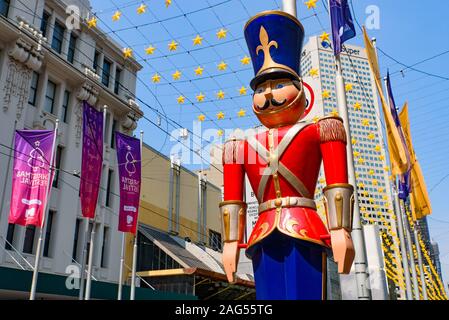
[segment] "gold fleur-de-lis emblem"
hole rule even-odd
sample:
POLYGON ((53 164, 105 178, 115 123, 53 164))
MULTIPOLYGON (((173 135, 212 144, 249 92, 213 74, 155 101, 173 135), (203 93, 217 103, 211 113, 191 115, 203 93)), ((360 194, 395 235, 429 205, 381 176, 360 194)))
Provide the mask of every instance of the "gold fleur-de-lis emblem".
POLYGON ((269 68, 279 67, 280 68, 285 68, 286 66, 276 63, 271 56, 270 49, 271 47, 275 47, 277 50, 279 46, 276 40, 269 41, 269 37, 267 32, 265 28, 261 26, 259 34, 259 39, 261 44, 256 48, 256 54, 258 55, 261 50, 263 51, 264 57, 264 61, 263 65, 259 71, 258 73, 259 73, 269 68))

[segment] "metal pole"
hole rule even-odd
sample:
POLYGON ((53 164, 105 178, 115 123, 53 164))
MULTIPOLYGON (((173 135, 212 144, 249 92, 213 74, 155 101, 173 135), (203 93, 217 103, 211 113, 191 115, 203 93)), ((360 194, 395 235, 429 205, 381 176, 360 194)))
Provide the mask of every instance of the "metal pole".
POLYGON ((118 300, 122 300, 122 295, 123 277, 123 272, 124 256, 125 248, 124 250, 125 244, 125 234, 126 233, 122 232, 121 250, 120 261, 119 274, 118 293, 118 300))
POLYGON ((336 62, 336 87, 338 111, 339 115, 343 120, 347 136, 347 148, 348 174, 349 182, 354 188, 354 202, 353 225, 352 236, 355 252, 355 258, 354 262, 358 300, 370 300, 371 296, 369 288, 369 279, 367 271, 367 260, 364 235, 361 223, 357 187, 356 183, 352 143, 347 104, 344 79, 342 74, 341 65, 341 59, 340 55, 335 56, 336 62))
POLYGON ((407 300, 413 300, 413 296, 412 292, 410 275, 408 262, 406 249, 402 217, 400 204, 398 196, 398 192, 396 186, 393 187, 393 192, 396 210, 397 222, 398 231, 399 235, 400 243, 400 247, 405 278, 406 286, 406 294, 407 300))
POLYGON ((414 231, 415 239, 415 244, 417 251, 418 258, 418 262, 420 273, 420 274, 422 289, 423 300, 428 300, 428 298, 426 288, 426 283, 423 266, 422 259, 422 255, 421 248, 419 242, 417 226, 415 225, 414 231))
POLYGON ((86 270, 85 270, 87 254, 87 240, 89 225, 89 219, 85 218, 86 219, 83 219, 85 226, 84 230, 83 243, 82 251, 81 264, 82 262, 81 271, 80 287, 79 296, 79 300, 83 300, 84 298, 85 278, 85 274, 86 270))
POLYGON ((283 11, 292 15, 296 17, 297 15, 296 0, 283 0, 282 3, 282 9, 283 11))
MULTIPOLYGON (((136 233, 134 236, 133 254, 132 265, 132 276, 131 283, 130 300, 135 300, 135 294, 136 278, 136 274, 137 254, 137 243, 138 225, 139 221, 137 215, 136 229, 136 233)), ((140 131, 140 141, 141 161, 143 156, 142 152, 143 140, 143 131, 140 131)))
POLYGON ((30 300, 35 300, 37 285, 39 267, 40 259, 42 252, 43 230, 45 224, 48 208, 49 210, 50 195, 50 191, 52 187, 54 175, 53 174, 53 169, 54 171, 53 165, 55 153, 57 136, 59 124, 59 120, 56 118, 55 124, 53 141, 51 157, 50 157, 48 182, 46 192, 46 201, 44 209, 44 212, 40 228, 38 243, 36 251, 35 264, 33 271, 32 283, 30 293, 30 300))

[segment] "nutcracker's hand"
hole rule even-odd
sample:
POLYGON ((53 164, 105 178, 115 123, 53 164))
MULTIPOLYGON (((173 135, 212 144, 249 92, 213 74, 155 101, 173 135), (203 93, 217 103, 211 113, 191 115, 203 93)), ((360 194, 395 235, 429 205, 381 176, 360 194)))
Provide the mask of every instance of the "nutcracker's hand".
POLYGON ((237 270, 237 263, 238 265, 239 255, 240 251, 238 247, 238 241, 232 241, 230 242, 225 242, 224 245, 222 258, 223 260, 224 269, 229 283, 234 283, 235 281, 234 275, 237 270))
POLYGON ((338 273, 343 274, 349 274, 355 255, 353 243, 351 236, 345 229, 340 229, 338 230, 331 230, 331 238, 332 248, 334 260, 338 265, 338 273))

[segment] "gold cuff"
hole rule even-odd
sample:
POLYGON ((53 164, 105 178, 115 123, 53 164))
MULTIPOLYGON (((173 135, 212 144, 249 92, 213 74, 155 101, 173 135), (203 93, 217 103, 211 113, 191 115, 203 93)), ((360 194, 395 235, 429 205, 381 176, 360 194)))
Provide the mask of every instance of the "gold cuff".
POLYGON ((342 183, 327 186, 323 189, 326 211, 328 230, 337 230, 343 228, 350 232, 352 231, 353 212, 354 202, 354 190, 353 185, 342 183))
POLYGON ((246 223, 246 211, 247 205, 245 202, 237 200, 231 200, 229 201, 224 201, 219 204, 220 210, 222 217, 222 229, 225 242, 233 241, 237 241, 242 242, 246 223))

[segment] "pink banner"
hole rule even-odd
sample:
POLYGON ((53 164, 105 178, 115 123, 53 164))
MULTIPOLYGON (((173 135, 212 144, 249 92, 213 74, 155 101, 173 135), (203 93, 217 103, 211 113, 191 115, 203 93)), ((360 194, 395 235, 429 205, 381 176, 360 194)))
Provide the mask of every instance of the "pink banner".
POLYGON ((136 235, 136 229, 138 218, 138 213, 140 202, 141 172, 141 159, 140 140, 120 133, 116 131, 116 139, 118 166, 119 170, 120 190, 120 199, 119 222, 118 230, 124 232, 130 232, 136 235))
POLYGON ((17 130, 15 136, 14 161, 11 202, 10 208, 9 223, 23 225, 34 225, 42 228, 45 207, 51 188, 48 187, 52 180, 50 176, 50 165, 53 154, 54 146, 55 131, 41 130, 17 130))
POLYGON ((95 217, 95 211, 97 203, 100 185, 103 159, 103 113, 96 110, 85 101, 83 104, 83 135, 82 158, 80 189, 81 206, 82 214, 84 217, 92 219, 95 217))

